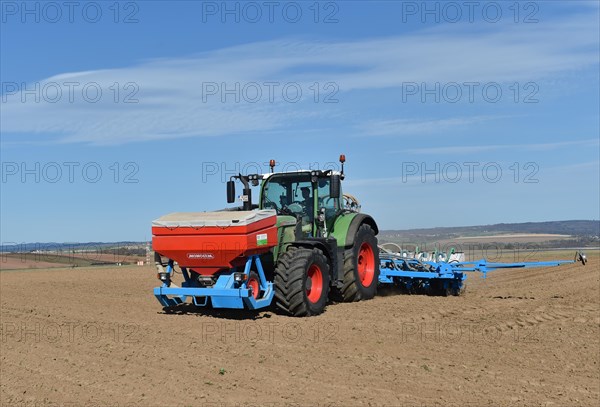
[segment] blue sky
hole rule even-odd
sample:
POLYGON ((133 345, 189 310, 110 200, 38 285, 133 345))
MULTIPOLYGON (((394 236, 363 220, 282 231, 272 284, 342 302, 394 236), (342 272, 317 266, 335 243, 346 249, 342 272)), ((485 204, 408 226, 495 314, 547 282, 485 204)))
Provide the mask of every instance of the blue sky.
POLYGON ((359 197, 364 211, 373 215, 383 229, 488 224, 492 223, 600 218, 599 27, 599 2, 435 2, 349 1, 327 2, 119 2, 76 2, 72 9, 63 2, 1 2, 1 208, 1 242, 149 240, 151 221, 167 212, 212 210, 225 206, 225 180, 237 170, 268 171, 267 160, 276 159, 280 168, 328 168, 342 152, 347 156, 345 191, 359 197))

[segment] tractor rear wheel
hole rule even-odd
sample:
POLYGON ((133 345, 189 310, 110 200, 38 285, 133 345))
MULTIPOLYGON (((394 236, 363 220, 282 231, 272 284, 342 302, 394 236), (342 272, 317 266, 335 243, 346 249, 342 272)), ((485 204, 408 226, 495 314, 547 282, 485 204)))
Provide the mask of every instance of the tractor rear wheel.
POLYGON ((322 313, 327 303, 330 279, 329 274, 329 266, 326 257, 321 250, 316 249, 290 247, 286 252, 281 255, 275 270, 275 305, 285 313, 298 317, 316 315, 322 313))
POLYGON ((375 296, 377 289, 379 274, 379 252, 377 243, 377 239, 373 230, 369 225, 364 224, 359 227, 354 239, 354 244, 352 248, 345 251, 344 256, 344 270, 343 285, 339 293, 344 301, 357 301, 370 299, 375 296))

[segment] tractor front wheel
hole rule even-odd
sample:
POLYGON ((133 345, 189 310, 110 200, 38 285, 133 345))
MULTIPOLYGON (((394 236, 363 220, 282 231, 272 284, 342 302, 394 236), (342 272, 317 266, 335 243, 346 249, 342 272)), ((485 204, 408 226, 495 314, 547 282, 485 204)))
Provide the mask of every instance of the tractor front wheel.
POLYGON ((277 308, 290 315, 299 317, 316 315, 322 313, 327 303, 330 279, 327 259, 321 250, 315 249, 290 247, 279 259, 275 272, 275 303, 277 308))
POLYGON ((375 296, 377 289, 379 274, 379 254, 376 236, 372 228, 368 224, 363 224, 359 228, 355 236, 353 247, 345 251, 344 256, 344 269, 343 286, 339 293, 344 301, 355 301, 371 299, 375 296))

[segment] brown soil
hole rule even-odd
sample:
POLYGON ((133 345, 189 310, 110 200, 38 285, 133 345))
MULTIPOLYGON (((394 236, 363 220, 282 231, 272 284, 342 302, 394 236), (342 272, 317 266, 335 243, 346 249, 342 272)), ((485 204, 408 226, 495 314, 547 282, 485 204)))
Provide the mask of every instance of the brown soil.
POLYGON ((91 252, 89 253, 80 253, 64 255, 46 254, 43 253, 37 254, 28 253, 26 254, 13 253, 0 255, 0 270, 7 270, 44 269, 50 268, 83 267, 93 265, 96 263, 100 264, 104 263, 108 265, 117 263, 130 264, 134 264, 141 260, 146 261, 146 256, 135 256, 123 254, 108 254, 91 252))
POLYGON ((66 267, 69 265, 66 263, 55 263, 35 260, 23 258, 19 258, 18 256, 13 257, 3 256, 0 260, 0 270, 11 270, 34 269, 42 269, 58 267, 66 267))
POLYGON ((401 296, 387 290, 371 301, 330 305, 319 317, 297 319, 281 316, 269 310, 262 313, 199 311, 166 315, 151 293, 157 282, 152 267, 82 268, 0 273, 2 342, 1 347, 1 384, 0 405, 5 406, 252 406, 332 406, 379 405, 416 406, 599 406, 600 378, 600 259, 595 254, 586 267, 571 264, 557 268, 496 271, 484 280, 475 275, 470 276, 467 293, 460 297, 401 296))
POLYGON ((113 254, 107 253, 98 253, 93 252, 89 253, 76 253, 71 257, 83 259, 94 262, 100 262, 115 263, 119 262, 124 263, 135 263, 138 261, 146 261, 146 256, 131 255, 120 253, 113 254))

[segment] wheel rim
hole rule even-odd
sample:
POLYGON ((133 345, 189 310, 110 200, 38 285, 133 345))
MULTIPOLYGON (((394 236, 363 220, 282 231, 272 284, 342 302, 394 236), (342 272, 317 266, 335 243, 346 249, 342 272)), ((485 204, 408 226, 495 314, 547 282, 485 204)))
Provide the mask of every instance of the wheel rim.
POLYGON ((314 264, 309 267, 307 272, 306 291, 306 295, 308 300, 312 303, 318 302, 321 297, 323 289, 323 276, 320 267, 314 264))
POLYGON ((247 287, 252 288, 252 296, 256 299, 258 298, 259 294, 260 285, 258 280, 254 277, 250 277, 247 282, 247 287))
POLYGON ((373 281, 375 272, 375 258, 373 250, 370 244, 363 242, 359 249, 357 261, 357 266, 358 276, 360 281, 362 285, 366 287, 370 286, 373 281))

